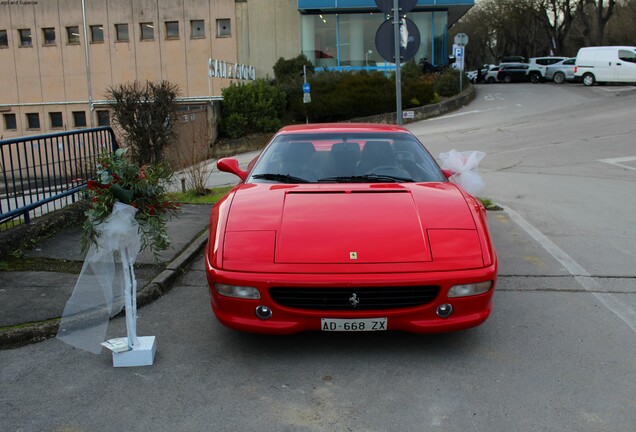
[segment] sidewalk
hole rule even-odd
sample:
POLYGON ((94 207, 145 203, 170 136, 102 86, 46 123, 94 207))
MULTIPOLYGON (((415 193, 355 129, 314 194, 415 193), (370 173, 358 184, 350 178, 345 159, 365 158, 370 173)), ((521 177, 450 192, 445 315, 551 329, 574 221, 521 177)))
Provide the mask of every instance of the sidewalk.
MULTIPOLYGON (((52 237, 35 246, 32 250, 25 252, 25 258, 38 258, 49 267, 59 265, 60 271, 43 271, 37 268, 27 271, 0 272, 0 349, 43 339, 56 335, 58 320, 75 286, 83 260, 80 248, 81 227, 74 227, 59 232, 52 237)), ((160 252, 158 264, 150 252, 145 252, 139 255, 136 264, 136 274, 139 288, 138 297, 138 304, 143 305, 158 297, 167 291, 174 280, 206 244, 211 205, 184 205, 180 214, 168 222, 167 227, 172 244, 168 250, 160 252)))
MULTIPOLYGON (((26 271, 0 271, 0 349, 7 348, 52 337, 56 334, 59 319, 74 288, 84 259, 80 250, 81 226, 63 230, 24 253, 25 258, 35 259, 33 269, 26 271), (55 271, 44 271, 43 267, 59 269, 55 271), (38 258, 43 265, 39 269, 38 258)), ((135 267, 135 273, 138 283, 138 305, 142 306, 167 292, 177 276, 182 273, 186 266, 203 248, 207 241, 211 205, 184 205, 180 214, 167 222, 168 234, 172 243, 169 249, 160 253, 158 263, 149 251, 138 255, 135 267)), ((219 172, 216 168, 216 160, 209 160, 207 166, 206 187, 226 186, 238 183, 238 178, 232 174, 219 172)), ((246 169, 248 164, 260 152, 250 152, 236 156, 242 169, 246 169)), ((174 181, 168 188, 173 191, 181 191, 181 179, 188 176, 187 170, 174 174, 174 181)))

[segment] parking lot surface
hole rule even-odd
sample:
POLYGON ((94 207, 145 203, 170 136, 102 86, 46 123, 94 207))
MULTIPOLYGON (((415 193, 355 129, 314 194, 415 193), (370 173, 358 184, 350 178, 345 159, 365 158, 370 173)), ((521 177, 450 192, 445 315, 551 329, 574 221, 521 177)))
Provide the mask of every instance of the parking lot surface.
MULTIPOLYGON (((506 210, 489 212, 489 226, 500 258, 500 275, 492 315, 484 325, 468 331, 435 335, 416 335, 401 333, 308 333, 287 337, 244 334, 223 328, 212 316, 201 254, 167 294, 139 311, 138 335, 157 335, 158 351, 153 367, 115 368, 107 351, 97 356, 73 349, 55 339, 0 352, 0 416, 4 431, 198 431, 202 430, 321 431, 630 431, 636 423, 636 331, 634 327, 636 306, 636 236, 633 224, 635 171, 600 160, 636 156, 630 141, 635 94, 628 88, 614 94, 571 85, 496 84, 477 88, 477 101, 452 115, 408 125, 432 151, 479 150, 487 152, 481 170, 488 186, 484 195, 501 204, 506 210)), ((125 321, 117 317, 108 328, 111 338, 125 334, 125 321)))

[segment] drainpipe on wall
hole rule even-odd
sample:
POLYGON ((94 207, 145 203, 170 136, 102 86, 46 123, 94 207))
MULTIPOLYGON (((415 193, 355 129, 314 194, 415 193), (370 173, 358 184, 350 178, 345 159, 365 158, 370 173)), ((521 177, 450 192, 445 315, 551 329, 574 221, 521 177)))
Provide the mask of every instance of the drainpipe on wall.
POLYGON ((87 24, 86 15, 85 0, 82 0, 82 9, 83 27, 85 50, 86 72, 87 77, 88 95, 90 126, 94 127, 94 119, 93 111, 94 109, 92 97, 91 75, 90 68, 89 43, 88 38, 87 24))

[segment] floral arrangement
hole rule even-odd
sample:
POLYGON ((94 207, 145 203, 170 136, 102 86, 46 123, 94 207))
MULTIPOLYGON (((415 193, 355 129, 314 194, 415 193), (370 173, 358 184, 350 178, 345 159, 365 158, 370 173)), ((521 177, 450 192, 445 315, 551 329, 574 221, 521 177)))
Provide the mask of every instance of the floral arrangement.
POLYGON ((179 204, 171 201, 163 185, 172 176, 169 168, 164 164, 138 166, 129 160, 126 154, 128 149, 120 148, 113 154, 105 154, 99 159, 95 179, 87 181, 87 192, 90 199, 90 207, 86 213, 87 218, 83 225, 82 250, 86 251, 90 243, 97 244, 99 233, 96 226, 104 222, 107 217, 111 215, 114 203, 118 201, 131 206, 137 209, 135 218, 139 225, 141 241, 141 250, 150 249, 156 255, 159 251, 167 249, 171 243, 166 231, 166 222, 169 216, 174 215, 180 211, 179 204))

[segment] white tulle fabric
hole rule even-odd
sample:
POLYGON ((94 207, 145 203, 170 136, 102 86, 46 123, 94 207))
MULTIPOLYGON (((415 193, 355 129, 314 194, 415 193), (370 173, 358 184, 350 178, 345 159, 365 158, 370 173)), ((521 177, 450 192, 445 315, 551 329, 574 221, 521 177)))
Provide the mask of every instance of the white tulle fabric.
POLYGON ((97 354, 101 352, 101 344, 105 339, 109 319, 119 313, 123 308, 127 273, 132 267, 140 250, 141 240, 135 215, 137 211, 134 207, 117 202, 110 216, 102 223, 96 226, 96 230, 99 234, 97 244, 92 244, 87 254, 79 277, 71 297, 67 303, 62 316, 57 338, 77 348, 97 354))
POLYGON ((451 181, 458 185, 471 195, 475 196, 484 189, 485 184, 478 171, 478 165, 485 156, 485 153, 478 151, 457 152, 455 149, 445 153, 440 153, 439 156, 442 162, 442 169, 449 170, 454 174, 450 178, 451 181))

